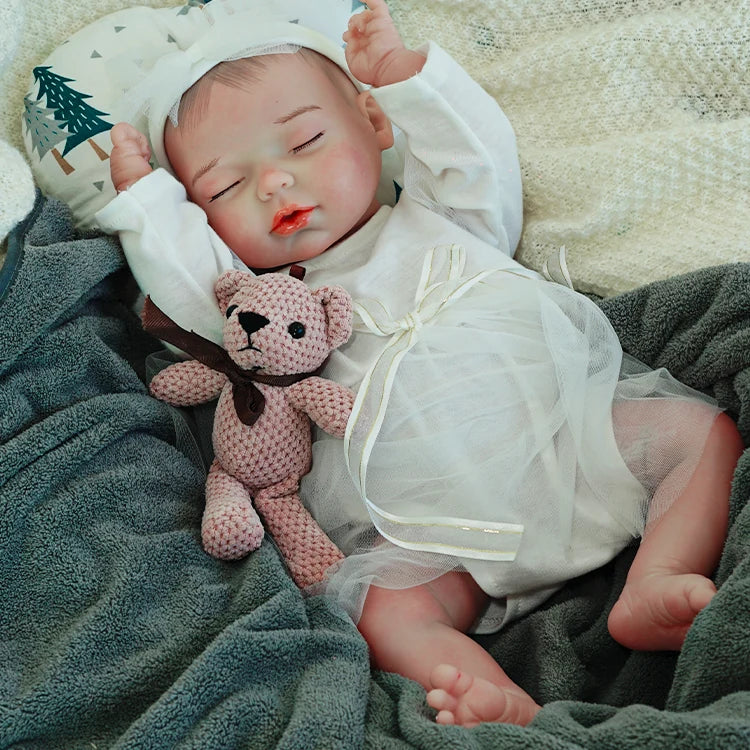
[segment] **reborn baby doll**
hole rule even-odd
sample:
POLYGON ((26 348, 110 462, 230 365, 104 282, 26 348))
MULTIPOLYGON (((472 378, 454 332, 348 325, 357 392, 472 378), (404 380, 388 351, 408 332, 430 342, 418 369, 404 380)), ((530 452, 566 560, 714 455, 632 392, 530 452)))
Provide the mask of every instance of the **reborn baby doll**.
POLYGON ((211 336, 222 318, 203 291, 214 270, 241 261, 251 268, 271 269, 302 262, 314 284, 342 284, 355 299, 359 319, 352 340, 332 354, 328 376, 359 391, 343 443, 318 434, 303 491, 315 518, 347 556, 326 576, 326 585, 359 624, 375 665, 421 682, 440 722, 469 725, 483 721, 529 722, 540 708, 467 633, 501 625, 535 608, 567 580, 608 562, 635 537, 643 537, 624 589, 608 618, 612 637, 632 649, 679 649, 694 618, 716 593, 710 577, 723 546, 731 475, 742 447, 735 427, 711 400, 625 356, 610 324, 590 299, 543 279, 511 260, 521 229, 521 183, 513 130, 497 104, 436 45, 410 51, 402 43, 383 0, 374 0, 348 24, 344 62, 338 43, 306 28, 304 13, 323 14, 320 3, 306 3, 261 24, 250 1, 244 26, 235 15, 217 21, 196 44, 157 64, 150 82, 149 132, 161 169, 151 172, 147 139, 126 126, 113 128, 112 177, 121 194, 98 218, 104 227, 119 233, 138 282, 211 336), (380 204, 381 156, 393 143, 397 125, 405 155, 403 191, 394 207, 380 204))

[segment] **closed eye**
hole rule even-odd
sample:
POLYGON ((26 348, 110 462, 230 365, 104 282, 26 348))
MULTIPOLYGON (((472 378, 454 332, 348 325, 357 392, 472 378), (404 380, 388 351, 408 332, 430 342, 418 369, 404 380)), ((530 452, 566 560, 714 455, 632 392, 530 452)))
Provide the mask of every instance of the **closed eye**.
POLYGON ((313 144, 317 141, 324 135, 324 130, 315 135, 314 137, 300 145, 296 146, 292 150, 295 154, 307 148, 313 144))
POLYGON ((212 202, 220 197, 242 182, 242 180, 238 180, 233 183, 227 187, 211 197, 208 202, 212 202))

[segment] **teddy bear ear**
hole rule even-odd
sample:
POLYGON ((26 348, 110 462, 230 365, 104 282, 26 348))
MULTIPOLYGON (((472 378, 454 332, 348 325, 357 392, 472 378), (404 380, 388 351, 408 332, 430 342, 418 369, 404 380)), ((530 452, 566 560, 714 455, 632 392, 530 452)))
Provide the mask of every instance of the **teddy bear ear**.
POLYGON ((318 299, 323 305, 326 313, 328 327, 327 340, 331 349, 335 349, 348 340, 352 332, 353 304, 350 295, 340 286, 328 286, 317 289, 312 293, 314 298, 318 299))
POLYGON ((230 300, 241 287, 253 282, 256 277, 253 273, 237 270, 229 270, 220 275, 214 285, 214 290, 221 312, 225 313, 230 300))

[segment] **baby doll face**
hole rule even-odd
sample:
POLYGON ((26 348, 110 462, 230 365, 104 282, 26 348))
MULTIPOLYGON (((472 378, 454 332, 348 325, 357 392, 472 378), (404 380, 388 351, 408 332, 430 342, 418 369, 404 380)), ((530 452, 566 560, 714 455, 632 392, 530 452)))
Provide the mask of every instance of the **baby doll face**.
POLYGON ((294 53, 265 56, 265 67, 237 88, 214 80, 202 95, 201 115, 182 119, 176 128, 167 123, 164 142, 172 167, 192 200, 206 211, 210 225, 250 268, 273 268, 313 258, 365 223, 380 207, 375 198, 381 169, 381 151, 392 144, 390 125, 368 93, 359 93, 340 71, 327 72, 322 64, 294 53))

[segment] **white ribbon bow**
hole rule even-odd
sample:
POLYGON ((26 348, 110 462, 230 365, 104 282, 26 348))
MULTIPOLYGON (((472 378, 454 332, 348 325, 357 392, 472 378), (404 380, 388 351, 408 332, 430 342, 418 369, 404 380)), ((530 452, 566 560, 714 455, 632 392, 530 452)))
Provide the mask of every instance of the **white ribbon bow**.
POLYGON ((417 517, 394 514, 381 507, 367 497, 366 477, 369 459, 384 420, 390 395, 400 362, 417 341, 421 329, 433 322, 440 313, 489 276, 500 271, 514 273, 503 269, 486 270, 468 277, 463 276, 466 252, 458 244, 435 248, 427 254, 415 296, 415 308, 402 318, 394 319, 385 305, 376 300, 365 300, 355 303, 355 309, 366 329, 378 336, 391 336, 390 341, 366 373, 359 389, 345 435, 344 444, 347 467, 378 531, 396 545, 411 549, 485 560, 514 560, 525 528, 521 524, 494 522, 457 517, 421 515, 417 517), (377 405, 370 427, 362 441, 353 442, 353 436, 364 429, 359 423, 365 399, 377 405), (438 266, 435 261, 443 257, 446 261, 438 266))

